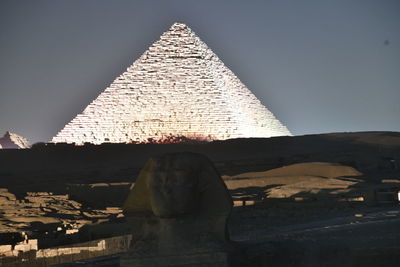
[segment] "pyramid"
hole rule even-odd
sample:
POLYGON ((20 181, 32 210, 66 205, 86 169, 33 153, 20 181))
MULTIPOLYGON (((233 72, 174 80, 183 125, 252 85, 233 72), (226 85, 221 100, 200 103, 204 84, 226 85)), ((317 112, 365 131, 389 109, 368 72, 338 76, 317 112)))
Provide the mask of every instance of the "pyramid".
POLYGON ((9 133, 11 132, 7 131, 4 136, 0 138, 0 149, 21 149, 30 148, 30 145, 27 139, 19 135, 14 133, 9 133))
POLYGON ((154 43, 121 75, 79 114, 60 131, 51 141, 56 143, 61 142, 81 144, 86 142, 97 144, 106 142, 119 143, 145 142, 150 139, 157 140, 174 136, 180 136, 218 140, 248 137, 266 137, 291 135, 287 128, 280 123, 275 117, 223 63, 211 50, 189 27, 182 23, 175 23, 154 43))

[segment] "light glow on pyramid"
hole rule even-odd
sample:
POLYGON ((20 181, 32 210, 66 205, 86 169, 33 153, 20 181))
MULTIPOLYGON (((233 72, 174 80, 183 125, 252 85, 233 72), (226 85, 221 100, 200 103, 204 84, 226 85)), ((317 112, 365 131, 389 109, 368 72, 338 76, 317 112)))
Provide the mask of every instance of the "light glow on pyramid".
POLYGON ((59 132, 51 141, 56 143, 61 142, 81 144, 86 142, 97 144, 106 142, 119 143, 145 142, 149 140, 166 140, 172 136, 197 137, 202 139, 219 140, 246 137, 266 137, 291 135, 287 128, 280 123, 275 117, 251 92, 221 61, 193 31, 183 23, 175 23, 138 59, 91 103, 59 132))

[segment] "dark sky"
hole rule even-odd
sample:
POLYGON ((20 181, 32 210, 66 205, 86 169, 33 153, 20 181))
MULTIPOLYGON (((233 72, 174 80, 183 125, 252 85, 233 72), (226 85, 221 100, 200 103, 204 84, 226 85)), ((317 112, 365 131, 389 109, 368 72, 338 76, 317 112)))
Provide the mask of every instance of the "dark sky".
POLYGON ((90 0, 80 1, 35 1, 1 0, 0 5, 0 136, 8 129, 24 136, 32 142, 47 141, 100 93, 176 21, 186 23, 279 119, 295 135, 330 132, 380 130, 400 131, 400 0, 363 0, 267 1, 169 0, 117 1, 90 0))

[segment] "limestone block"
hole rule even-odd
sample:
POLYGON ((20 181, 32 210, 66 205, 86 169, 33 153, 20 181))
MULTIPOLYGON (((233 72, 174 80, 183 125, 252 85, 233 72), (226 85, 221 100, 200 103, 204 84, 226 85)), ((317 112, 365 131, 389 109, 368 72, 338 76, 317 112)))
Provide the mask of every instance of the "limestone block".
POLYGON ((28 244, 17 244, 16 246, 15 244, 14 250, 19 251, 27 251, 31 250, 31 246, 28 244))
POLYGON ((30 249, 33 250, 37 250, 38 248, 38 240, 36 239, 32 239, 28 240, 28 245, 30 245, 30 249))
POLYGON ((12 245, 0 245, 0 253, 8 252, 12 250, 12 245))

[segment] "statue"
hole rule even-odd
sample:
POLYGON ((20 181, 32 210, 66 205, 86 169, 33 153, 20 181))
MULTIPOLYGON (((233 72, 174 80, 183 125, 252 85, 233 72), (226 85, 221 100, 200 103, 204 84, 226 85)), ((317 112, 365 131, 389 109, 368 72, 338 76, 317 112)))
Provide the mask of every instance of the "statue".
POLYGON ((142 170, 136 182, 123 206, 124 213, 133 230, 132 246, 126 255, 121 258, 120 266, 228 266, 228 257, 230 248, 227 227, 227 220, 232 208, 232 201, 226 186, 210 160, 206 157, 200 154, 186 152, 180 153, 166 154, 156 158, 150 158, 142 170))

